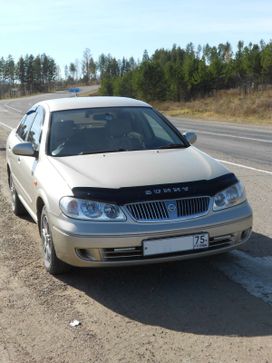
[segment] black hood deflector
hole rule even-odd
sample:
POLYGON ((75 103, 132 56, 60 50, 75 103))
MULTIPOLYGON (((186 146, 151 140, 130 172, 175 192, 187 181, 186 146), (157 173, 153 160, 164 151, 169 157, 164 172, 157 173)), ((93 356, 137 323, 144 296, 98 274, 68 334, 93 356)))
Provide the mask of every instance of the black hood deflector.
POLYGON ((87 199, 104 202, 117 204, 121 205, 134 202, 146 201, 153 200, 174 199, 199 196, 212 196, 230 186, 238 182, 238 180, 234 174, 229 173, 210 180, 202 180, 190 182, 167 184, 150 185, 144 186, 126 187, 117 189, 90 187, 76 187, 72 189, 74 196, 78 198, 87 199))

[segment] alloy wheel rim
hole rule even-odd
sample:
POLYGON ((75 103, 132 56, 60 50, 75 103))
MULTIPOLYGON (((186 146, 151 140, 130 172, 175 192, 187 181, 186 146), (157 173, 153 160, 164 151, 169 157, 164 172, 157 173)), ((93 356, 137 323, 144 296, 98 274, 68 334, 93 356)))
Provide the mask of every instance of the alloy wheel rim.
POLYGON ((51 263, 52 251, 52 244, 48 221, 46 216, 43 216, 42 219, 41 226, 41 230, 43 245, 43 249, 45 262, 46 264, 50 264, 51 263))
POLYGON ((15 207, 16 191, 14 185, 12 178, 11 177, 10 184, 10 188, 11 198, 12 208, 14 211, 15 207))

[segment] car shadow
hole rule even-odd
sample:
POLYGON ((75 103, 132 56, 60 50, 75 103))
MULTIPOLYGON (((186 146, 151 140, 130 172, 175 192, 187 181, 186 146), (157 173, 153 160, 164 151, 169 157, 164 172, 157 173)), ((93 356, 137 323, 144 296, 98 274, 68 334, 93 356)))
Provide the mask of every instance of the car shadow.
POLYGON ((19 218, 25 221, 29 222, 33 224, 36 224, 32 217, 31 218, 30 214, 26 211, 25 210, 23 214, 19 216, 19 218))
POLYGON ((262 257, 265 256, 272 256, 272 238, 269 237, 259 233, 253 232, 249 241, 244 245, 240 248, 245 252, 250 253, 250 255, 262 257))
MULTIPOLYGON (((86 295, 115 312, 135 321, 150 325, 158 326, 179 332, 184 332, 205 335, 242 336, 250 337, 272 335, 272 307, 261 300, 250 295, 239 285, 231 281, 215 267, 214 260, 218 263, 231 261, 232 257, 231 252, 223 255, 199 259, 154 265, 131 267, 96 269, 79 269, 75 268, 68 274, 61 276, 61 280, 79 290, 84 291, 86 295)), ((254 232, 248 244, 254 244, 256 239, 261 244, 271 244, 272 239, 254 232)))

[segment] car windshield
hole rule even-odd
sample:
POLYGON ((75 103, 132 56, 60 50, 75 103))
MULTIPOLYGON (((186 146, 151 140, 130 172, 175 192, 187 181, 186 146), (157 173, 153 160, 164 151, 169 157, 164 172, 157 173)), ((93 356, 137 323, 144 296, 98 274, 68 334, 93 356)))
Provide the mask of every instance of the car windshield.
POLYGON ((60 157, 84 154, 115 152, 138 150, 160 149, 173 148, 181 148, 187 146, 180 135, 161 117, 151 108, 146 107, 114 107, 110 108, 98 108, 67 110, 52 112, 49 142, 49 155, 60 157))

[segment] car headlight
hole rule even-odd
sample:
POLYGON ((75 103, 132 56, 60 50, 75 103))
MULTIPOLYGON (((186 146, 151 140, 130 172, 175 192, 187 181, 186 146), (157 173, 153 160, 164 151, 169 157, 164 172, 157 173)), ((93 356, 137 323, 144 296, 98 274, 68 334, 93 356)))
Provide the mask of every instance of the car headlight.
POLYGON ((60 201, 60 208, 63 213, 67 216, 71 218, 86 220, 105 221, 123 221, 127 219, 120 207, 114 204, 105 203, 84 199, 80 199, 72 197, 63 197, 60 201))
POLYGON ((237 183, 218 193, 214 196, 213 209, 215 211, 221 210, 227 208, 237 205, 245 201, 246 200, 246 196, 245 189, 242 183, 240 182, 237 183))

